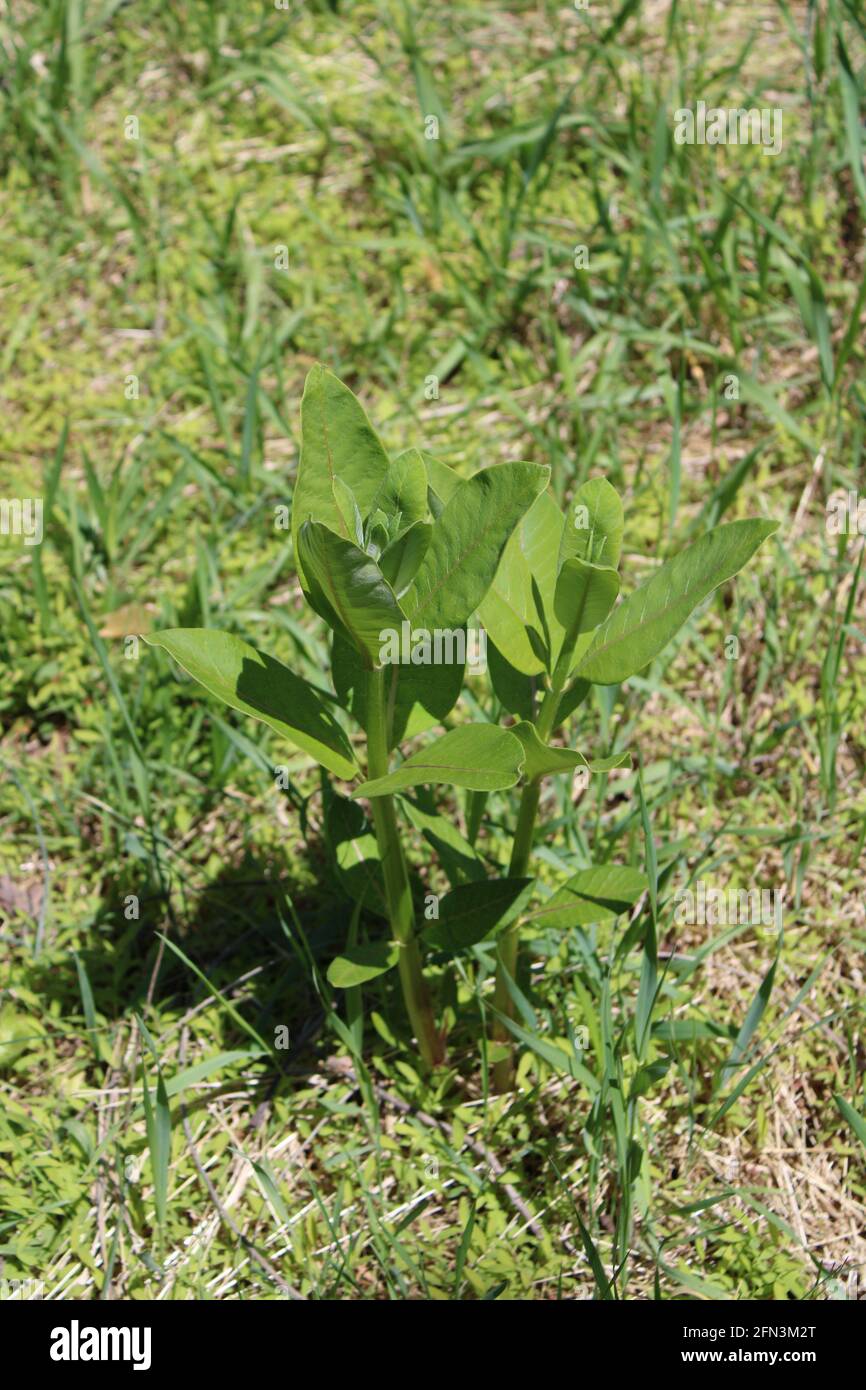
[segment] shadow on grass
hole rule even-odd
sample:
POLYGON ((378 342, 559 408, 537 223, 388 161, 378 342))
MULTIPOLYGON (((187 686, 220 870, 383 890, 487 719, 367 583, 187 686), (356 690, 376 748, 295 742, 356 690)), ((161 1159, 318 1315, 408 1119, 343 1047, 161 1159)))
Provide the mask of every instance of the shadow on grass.
MULTIPOLYGON (((321 991, 331 994, 324 977, 330 962, 345 946, 355 905, 347 888, 362 891, 369 871, 353 861, 346 873, 332 859, 343 830, 338 808, 331 804, 330 833, 323 839, 307 838, 301 863, 309 866, 315 882, 299 884, 298 861, 284 874, 249 851, 201 888, 175 883, 171 897, 152 883, 143 889, 140 874, 125 873, 106 884, 101 905, 88 931, 88 943, 75 953, 31 963, 30 985, 82 1037, 87 1034, 85 996, 89 991, 98 1032, 107 1038, 106 1060, 119 1022, 140 1013, 159 1047, 161 1038, 169 1044, 167 1075, 172 1075, 179 1026, 186 1023, 197 1043, 195 1060, 202 1060, 202 1045, 211 1053, 256 1048, 256 1034, 267 1046, 265 1090, 277 1091, 284 1080, 306 1076, 341 1045, 329 1025, 321 991)), ((403 1016, 397 971, 365 987, 364 1003, 382 1014, 392 1032, 410 1045, 403 1016)), ((361 912, 360 939, 373 940, 387 933, 387 925, 375 913, 361 912)), ((345 828, 360 842, 369 830, 358 806, 346 802, 350 809, 345 828)), ((345 1019, 345 995, 333 991, 333 1008, 345 1019)))

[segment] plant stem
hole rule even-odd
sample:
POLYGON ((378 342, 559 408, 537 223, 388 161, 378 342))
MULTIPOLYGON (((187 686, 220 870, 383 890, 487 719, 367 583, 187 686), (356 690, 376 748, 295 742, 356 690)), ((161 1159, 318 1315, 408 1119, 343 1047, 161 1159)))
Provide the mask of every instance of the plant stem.
MULTIPOLYGON (((415 932, 415 916, 406 863, 400 838, 393 797, 387 795, 369 798, 382 867, 388 912, 393 938, 399 949, 398 967, 408 1016, 424 1062, 431 1067, 444 1061, 444 1046, 436 1029, 429 991, 423 975, 420 952, 415 932)), ((367 708, 368 775, 370 779, 387 775, 389 762, 384 667, 368 672, 367 708)))
MULTIPOLYGON (((536 779, 525 786, 522 793, 518 819, 509 867, 509 877, 526 877, 531 855, 533 835, 540 795, 540 780, 536 779)), ((513 1004, 505 976, 516 978, 519 938, 519 922, 515 922, 501 932, 498 943, 498 961, 493 1005, 500 1015, 511 1017, 513 1013, 513 1004)), ((495 1090, 500 1093, 510 1088, 513 1069, 513 1059, 510 1052, 508 1056, 495 1063, 493 1073, 495 1090)), ((494 1039, 505 1045, 511 1036, 505 1023, 498 1017, 494 1023, 494 1039)))
POLYGON ((470 790, 467 794, 465 810, 466 826, 466 837, 470 845, 474 848, 483 818, 484 811, 489 794, 485 791, 470 790))
MULTIPOLYGON (((509 867, 509 877, 525 877, 528 873, 531 857, 534 829, 540 798, 541 780, 537 777, 523 788, 509 867)), ((516 978, 518 960, 520 923, 518 918, 500 934, 498 945, 498 962, 493 1005, 498 1013, 508 1018, 513 1017, 514 1008, 506 977, 516 978)), ((551 687, 545 694, 535 725, 539 737, 546 743, 554 730, 562 693, 569 671, 573 649, 577 632, 567 635, 553 675, 551 687)), ((494 1089, 500 1094, 510 1089, 513 1081, 513 1055, 509 1049, 509 1055, 494 1064, 493 1075, 494 1089)), ((494 1040, 508 1045, 511 1036, 505 1022, 499 1017, 494 1022, 494 1040)))

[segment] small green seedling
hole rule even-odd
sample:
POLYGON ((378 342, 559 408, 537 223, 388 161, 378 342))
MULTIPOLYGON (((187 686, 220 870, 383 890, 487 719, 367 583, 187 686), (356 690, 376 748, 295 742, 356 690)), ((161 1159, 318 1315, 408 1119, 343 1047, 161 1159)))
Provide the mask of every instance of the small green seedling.
MULTIPOLYGON (((332 987, 351 988, 397 967, 410 1023, 426 1065, 444 1061, 444 1037, 436 1022, 422 960, 427 950, 446 958, 496 935, 499 965, 494 1000, 500 1040, 508 1037, 520 915, 534 886, 529 867, 542 778, 579 767, 598 773, 628 762, 628 753, 598 760, 549 743, 554 732, 594 684, 615 685, 651 663, 705 596, 742 568, 776 523, 750 519, 719 526, 659 568, 648 582, 617 605, 623 515, 619 497, 606 480, 594 479, 581 486, 565 518, 547 491, 549 468, 525 462, 495 464, 466 479, 416 448, 390 459, 354 394, 326 369, 316 365, 308 376, 301 406, 301 455, 293 500, 292 531, 297 571, 306 600, 332 631, 331 689, 307 682, 273 658, 227 633, 203 629, 167 629, 146 639, 165 650, 200 684, 231 707, 263 721, 339 780, 355 783, 349 799, 328 788, 332 820, 350 825, 343 880, 351 893, 358 868, 364 901, 375 910, 378 891, 391 939, 348 946, 327 971, 332 987), (441 901, 436 921, 420 923, 398 824, 397 797, 409 819, 423 830, 435 817, 404 793, 425 783, 465 788, 473 840, 488 792, 523 787, 508 875, 460 882, 441 901), (465 680, 468 626, 477 614, 490 638, 490 678, 501 705, 518 721, 509 727, 452 718, 465 680), (438 726, 447 730, 405 756, 401 745, 438 726), (364 823, 357 797, 369 800, 373 833, 364 823)), ((563 927, 627 912, 647 885, 636 870, 601 865, 572 876, 544 906, 547 923, 563 927)), ((510 1083, 510 1057, 503 1046, 496 1076, 500 1088, 510 1083)), ((433 840, 446 850, 448 835, 440 828, 433 840)))

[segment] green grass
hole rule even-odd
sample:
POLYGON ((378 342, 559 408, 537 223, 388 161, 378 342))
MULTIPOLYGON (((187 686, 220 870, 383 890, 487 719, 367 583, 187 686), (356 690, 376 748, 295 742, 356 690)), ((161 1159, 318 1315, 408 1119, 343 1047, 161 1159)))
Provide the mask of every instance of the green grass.
MULTIPOLYGON (((45 544, 31 548, 0 537, 0 1259, 3 1273, 85 1298, 830 1298, 866 1277, 862 1052, 863 852, 866 835, 862 538, 827 534, 827 497, 863 485, 863 108, 866 30, 855 5, 628 5, 295 3, 290 14, 263 6, 23 0, 0 8, 0 496, 45 498, 45 544), (323 978, 329 959, 368 927, 333 870, 337 821, 308 759, 195 694, 151 649, 125 651, 126 633, 181 624, 230 629, 319 681, 328 662, 323 629, 309 628, 277 508, 291 503, 301 384, 312 361, 323 360, 357 391, 392 449, 418 441, 462 470, 513 458, 549 463, 560 501, 589 475, 609 476, 638 524, 621 566, 627 587, 709 524, 751 514, 782 519, 779 535, 639 680, 595 694, 584 721, 611 746, 642 749, 643 811, 635 771, 597 780, 578 798, 558 779, 543 798, 543 881, 603 860, 658 868, 658 993, 642 1058, 634 1041, 643 962, 621 921, 563 935, 525 928, 517 1091, 493 1098, 476 1025, 492 1001, 494 953, 480 947, 439 997, 452 1027, 449 1071, 423 1079, 389 976, 344 999, 323 978), (674 925, 674 892, 699 877, 722 886, 786 886, 785 934, 674 925), (784 108, 784 150, 673 145, 673 109, 697 102, 784 108)), ((517 798, 493 793, 478 850, 486 867, 503 865, 517 798)), ((423 884, 440 892, 464 846, 430 845, 416 827, 411 854, 423 884)), ((468 697, 492 710, 484 681, 468 697)))

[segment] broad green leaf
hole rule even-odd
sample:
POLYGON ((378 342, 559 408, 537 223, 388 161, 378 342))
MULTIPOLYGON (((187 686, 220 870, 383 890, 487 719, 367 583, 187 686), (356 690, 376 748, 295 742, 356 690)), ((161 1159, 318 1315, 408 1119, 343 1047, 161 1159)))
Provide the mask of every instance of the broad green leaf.
POLYGON ((575 556, 564 562, 557 581, 554 599, 554 610, 558 620, 568 632, 584 633, 595 629, 607 616, 615 601, 619 591, 619 580, 616 570, 591 564, 575 556))
POLYGON ((607 865, 578 871, 545 903, 531 914, 530 922, 544 928, 562 929, 608 921, 630 910, 648 887, 646 876, 638 870, 623 866, 607 865))
POLYGON ((589 760, 577 750, 558 748, 545 745, 538 735, 534 725, 527 721, 521 721, 510 729, 523 745, 525 756, 523 775, 528 781, 550 773, 567 772, 578 766, 586 767, 591 773, 599 773, 630 764, 632 755, 626 752, 601 759, 589 760))
POLYGON ((427 470, 419 449, 412 448, 405 451, 392 460, 369 512, 379 507, 389 519, 399 515, 400 519, 398 535, 419 522, 426 520, 428 513, 427 490, 427 470))
POLYGON ((361 901, 366 909, 387 918, 387 905, 385 900, 378 843, 372 830, 367 830, 348 839, 335 844, 335 859, 338 878, 349 896, 355 901, 361 901))
POLYGON ((445 719, 457 703, 463 686, 465 670, 464 663, 444 663, 424 665, 395 664, 386 669, 386 700, 392 713, 389 735, 390 748, 395 747, 405 739, 427 730, 445 719))
POLYGON ((298 534, 299 554, 305 572, 309 599, 312 605, 331 627, 347 636, 372 665, 378 665, 385 633, 400 632, 404 615, 391 587, 371 557, 318 522, 304 522, 298 534))
POLYGON ((364 548, 363 522, 357 500, 348 485, 340 478, 335 478, 334 483, 334 498, 344 522, 348 538, 354 545, 364 548))
POLYGON ((403 799, 400 807, 410 822, 424 837, 434 850, 441 866, 452 887, 464 882, 486 879, 486 872, 482 861, 477 851, 460 832, 452 818, 432 809, 432 796, 428 793, 421 793, 417 800, 403 799))
POLYGON ((334 630, 332 640, 331 663, 331 680, 338 701, 362 727, 366 729, 366 699, 368 671, 358 651, 348 638, 339 630, 334 630))
POLYGON ((327 972, 327 980, 334 988, 347 989, 365 982, 387 972, 397 964, 399 957, 399 945, 388 940, 349 947, 332 961, 327 972))
POLYGON ((554 648, 561 646, 562 631, 554 612, 554 596, 558 571, 557 564, 563 529, 563 516, 550 493, 541 492, 509 539, 490 588, 479 611, 482 624, 505 660, 517 671, 526 675, 536 675, 544 670, 544 659, 528 632, 533 628, 541 637, 544 624, 537 610, 536 595, 540 596, 547 625, 554 648))
POLYGON ((478 790, 495 790, 513 786, 517 782, 524 759, 523 745, 511 732, 491 724, 462 726, 449 732, 409 757, 393 773, 364 783, 353 791, 353 796, 376 796, 388 794, 422 783, 448 784, 478 790))
POLYGON ((560 568, 569 559, 575 557, 596 565, 616 568, 619 562, 624 526, 623 508, 619 497, 614 488, 602 477, 589 480, 576 490, 563 528, 559 559, 560 568))
POLYGON ((598 684, 615 684, 640 671, 659 654, 697 606, 711 591, 741 570, 763 541, 777 529, 778 522, 751 519, 722 524, 663 564, 653 577, 617 606, 595 634, 590 645, 575 667, 575 675, 598 684))
POLYGON ((530 720, 534 718, 534 701, 537 683, 536 678, 522 673, 513 667, 489 638, 488 633, 487 650, 488 670, 493 690, 505 710, 519 718, 530 720))
POLYGON ((316 364, 307 375, 301 406, 301 451, 292 504, 292 536, 299 577, 303 585, 305 578, 298 554, 298 536, 302 524, 310 519, 321 523, 348 541, 352 534, 335 495, 335 480, 339 478, 352 491, 362 517, 367 516, 389 468, 388 456, 357 398, 338 378, 320 364, 316 364))
POLYGON ((332 857, 332 872, 352 901, 362 903, 365 909, 387 919, 387 908, 380 856, 375 834, 360 804, 338 794, 334 789, 329 779, 323 779, 323 834, 332 857))
POLYGON ((431 630, 457 628, 465 624, 481 603, 493 579, 510 534, 548 480, 548 467, 526 463, 495 464, 459 484, 434 525, 432 540, 413 583, 402 604, 414 624, 431 630))
POLYGON ((442 507, 448 502, 454 492, 463 480, 459 474, 438 459, 426 452, 422 452, 422 459, 424 463, 427 475, 429 489, 438 500, 442 507))
POLYGON ((591 682, 584 680, 578 679, 565 689, 560 699, 556 716, 558 724, 562 724, 585 699, 592 687, 591 682))
MULTIPOLYGON (((443 664, 433 665, 392 664, 386 668, 385 691, 386 704, 391 712, 390 747, 394 747, 405 739, 426 731, 446 718, 458 700, 462 688, 465 668, 460 664, 443 664)), ((339 701, 365 729, 367 672, 361 657, 354 646, 339 633, 335 631, 332 652, 332 679, 339 701)))
POLYGON ((455 952, 467 949, 481 941, 495 929, 506 926, 520 912, 534 884, 534 878, 500 878, 464 884, 455 888, 440 900, 438 921, 423 930, 421 938, 422 944, 432 948, 455 952))
POLYGON ((381 509, 377 508, 368 519, 362 533, 362 538, 358 542, 359 547, 378 561, 383 550, 387 547, 391 540, 389 519, 381 509))
POLYGON ((552 672, 554 665, 553 657, 554 649, 551 641, 549 627, 542 605, 538 611, 544 619, 541 629, 537 626, 530 624, 525 629, 526 636, 535 659, 540 665, 542 671, 552 672))
POLYGON ((390 584, 399 600, 411 585, 432 539, 433 528, 432 524, 424 521, 417 521, 399 535, 382 553, 379 560, 379 565, 383 575, 390 584))
POLYGON ((165 630, 145 637, 145 641, 168 652, 189 675, 230 707, 260 720, 341 778, 354 778, 358 770, 349 740, 321 696, 306 682, 280 663, 232 635, 214 630, 190 628, 165 630))
MULTIPOLYGON (((574 666, 591 640, 591 634, 605 619, 615 603, 619 590, 619 577, 615 569, 594 565, 574 556, 564 561, 557 580, 554 601, 555 614, 565 631, 563 646, 567 643, 571 646, 570 667, 574 666)), ((554 662, 559 658, 559 652, 554 652, 554 662)))

